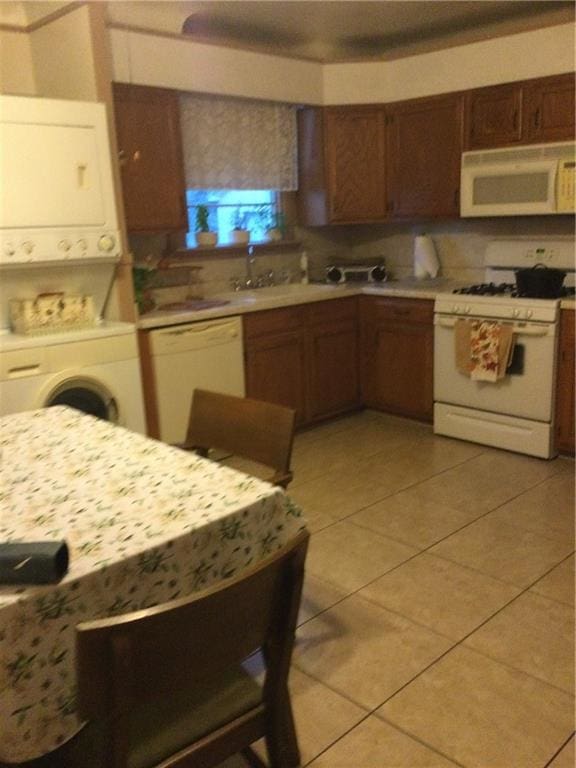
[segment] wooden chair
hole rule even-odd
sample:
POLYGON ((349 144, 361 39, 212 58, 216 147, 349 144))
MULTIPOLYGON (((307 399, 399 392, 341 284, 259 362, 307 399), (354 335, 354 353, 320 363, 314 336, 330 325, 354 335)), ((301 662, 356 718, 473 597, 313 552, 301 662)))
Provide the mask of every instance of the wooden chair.
POLYGON ((270 482, 286 488, 293 476, 290 467, 295 421, 295 411, 286 407, 261 401, 196 389, 193 394, 186 440, 180 447, 207 456, 209 449, 219 449, 270 467, 275 470, 270 482))
POLYGON ((212 768, 239 751, 255 766, 266 766, 248 746, 264 736, 271 768, 298 768, 300 761, 287 683, 299 607, 309 535, 304 531, 280 551, 240 574, 208 590, 166 604, 117 617, 82 623, 77 628, 78 707, 80 716, 89 722, 58 766, 86 768, 212 768), (259 686, 240 664, 258 650, 262 650, 266 671, 264 682, 259 686))

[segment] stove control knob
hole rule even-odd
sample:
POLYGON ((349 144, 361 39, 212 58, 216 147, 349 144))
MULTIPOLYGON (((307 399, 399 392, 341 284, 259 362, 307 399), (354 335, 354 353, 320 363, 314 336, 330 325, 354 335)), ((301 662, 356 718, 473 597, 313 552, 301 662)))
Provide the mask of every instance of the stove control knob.
POLYGON ((520 310, 518 309, 513 309, 512 314, 513 317, 519 317, 520 315, 520 310))
POLYGON ((453 305, 452 308, 452 313, 457 314, 455 313, 459 313, 460 309, 460 306, 458 305, 453 305))
POLYGON ((65 239, 59 241, 58 246, 59 250, 63 251, 66 253, 70 250, 71 246, 71 244, 69 240, 65 239))
POLYGON ((31 255, 34 249, 34 243, 31 241, 24 241, 21 246, 23 251, 25 255, 31 255))
POLYGON ((533 311, 529 309, 527 311, 526 309, 525 316, 527 318, 531 318, 533 315, 533 311))
POLYGON ((114 249, 115 243, 115 238, 111 235, 102 235, 98 241, 98 246, 99 250, 110 253, 114 249))

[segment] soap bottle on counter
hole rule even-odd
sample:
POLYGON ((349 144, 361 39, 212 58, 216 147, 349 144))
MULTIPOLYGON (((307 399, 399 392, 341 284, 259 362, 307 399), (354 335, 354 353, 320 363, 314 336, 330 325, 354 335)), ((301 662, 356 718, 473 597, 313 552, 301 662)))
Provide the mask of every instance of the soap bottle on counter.
POLYGON ((308 257, 305 251, 300 255, 300 263, 301 283, 304 285, 308 284, 309 280, 308 269, 308 257))

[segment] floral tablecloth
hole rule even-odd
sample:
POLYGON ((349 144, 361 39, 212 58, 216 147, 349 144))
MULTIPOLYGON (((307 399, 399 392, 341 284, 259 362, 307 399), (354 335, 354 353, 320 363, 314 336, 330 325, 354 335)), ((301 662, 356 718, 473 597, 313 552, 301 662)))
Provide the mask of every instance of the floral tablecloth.
POLYGON ((81 621, 128 612, 183 596, 232 575, 270 553, 293 537, 305 525, 299 509, 280 488, 67 408, 57 407, 0 418, 0 541, 66 540, 70 549, 69 574, 57 585, 20 587, 0 585, 0 761, 19 762, 45 754, 76 733, 81 724, 75 713, 74 628, 81 621))

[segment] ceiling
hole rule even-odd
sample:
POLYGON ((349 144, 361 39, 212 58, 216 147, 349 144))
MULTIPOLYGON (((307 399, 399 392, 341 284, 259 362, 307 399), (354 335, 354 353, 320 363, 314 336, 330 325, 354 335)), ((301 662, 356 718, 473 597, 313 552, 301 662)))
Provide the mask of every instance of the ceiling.
POLYGON ((574 21, 574 2, 511 0, 504 1, 488 0, 481 2, 462 0, 355 1, 339 0, 328 2, 322 0, 261 2, 257 0, 211 0, 207 2, 127 2, 116 0, 108 5, 108 15, 112 23, 138 26, 175 33, 183 32, 195 40, 324 62, 380 59, 412 54, 568 21, 574 21))
MULTIPOLYGON (((575 21, 575 3, 566 1, 542 0, 388 0, 365 2, 361 0, 274 0, 210 0, 206 1, 180 0, 108 0, 107 9, 109 23, 115 26, 128 26, 173 35, 184 35, 197 41, 322 62, 378 60, 410 55, 555 24, 575 21)), ((24 26, 37 23, 42 17, 62 9, 68 2, 0 1, 0 22, 24 26)))

